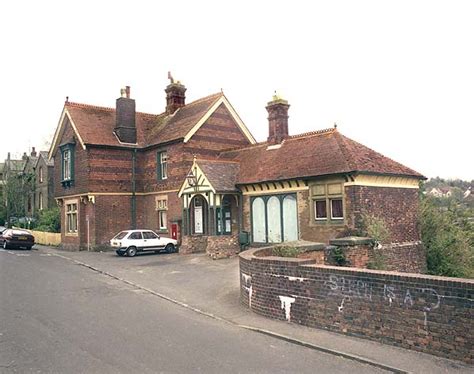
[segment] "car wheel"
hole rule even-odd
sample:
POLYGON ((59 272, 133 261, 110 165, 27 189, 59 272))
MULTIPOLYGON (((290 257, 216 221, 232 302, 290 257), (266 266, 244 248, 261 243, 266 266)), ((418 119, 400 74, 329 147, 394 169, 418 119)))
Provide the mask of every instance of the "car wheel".
POLYGON ((5 239, 3 243, 3 248, 6 249, 8 248, 7 242, 5 239))
POLYGON ((170 243, 166 245, 165 250, 168 253, 173 253, 175 250, 175 248, 173 244, 170 243))
POLYGON ((137 251, 136 247, 129 247, 127 250, 127 256, 132 257, 134 257, 136 255, 137 251))

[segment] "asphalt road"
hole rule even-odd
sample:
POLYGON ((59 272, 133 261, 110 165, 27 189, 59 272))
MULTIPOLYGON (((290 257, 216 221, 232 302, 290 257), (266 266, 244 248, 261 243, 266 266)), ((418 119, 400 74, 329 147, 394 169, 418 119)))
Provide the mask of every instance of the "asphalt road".
POLYGON ((256 333, 201 315, 119 281, 56 256, 35 251, 13 250, 0 250, 0 373, 156 373, 163 372, 186 373, 366 373, 384 372, 379 369, 353 361, 309 349, 256 333))

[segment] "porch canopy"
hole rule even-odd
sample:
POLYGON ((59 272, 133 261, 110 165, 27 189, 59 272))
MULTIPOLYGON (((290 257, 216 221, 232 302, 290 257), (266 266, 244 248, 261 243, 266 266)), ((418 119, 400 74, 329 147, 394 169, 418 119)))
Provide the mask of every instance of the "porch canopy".
POLYGON ((227 235, 236 234, 240 231, 241 221, 241 194, 235 185, 239 169, 239 163, 230 161, 200 160, 195 159, 178 193, 183 203, 183 235, 227 235))

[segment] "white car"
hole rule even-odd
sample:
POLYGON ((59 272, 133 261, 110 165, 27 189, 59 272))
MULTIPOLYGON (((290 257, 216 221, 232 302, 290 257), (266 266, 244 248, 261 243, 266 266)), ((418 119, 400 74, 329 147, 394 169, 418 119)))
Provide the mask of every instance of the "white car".
POLYGON ((110 245, 114 248, 116 248, 116 252, 119 256, 123 256, 125 254, 130 257, 136 256, 137 252, 146 251, 152 251, 159 252, 163 250, 169 253, 176 252, 178 243, 177 240, 161 236, 160 236, 151 230, 141 229, 134 230, 128 230, 122 231, 110 240, 110 245))

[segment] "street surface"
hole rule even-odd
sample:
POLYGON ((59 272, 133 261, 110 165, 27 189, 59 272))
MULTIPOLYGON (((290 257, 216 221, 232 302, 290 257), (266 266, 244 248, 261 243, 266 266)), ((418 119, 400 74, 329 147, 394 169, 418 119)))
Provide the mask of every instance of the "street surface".
POLYGON ((40 251, 10 250, 0 250, 0 373, 157 373, 161 372, 192 373, 381 373, 381 369, 296 345, 204 316, 162 299, 148 292, 76 264, 61 257, 40 251))

